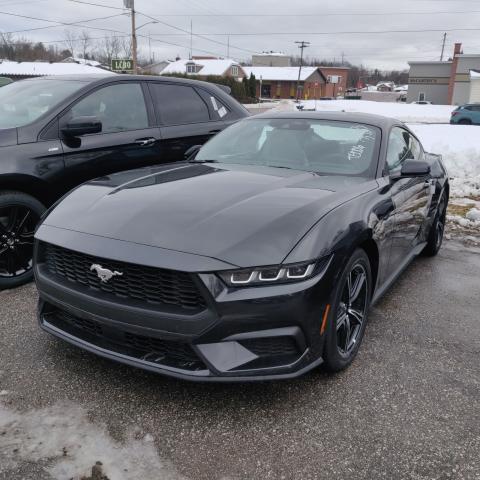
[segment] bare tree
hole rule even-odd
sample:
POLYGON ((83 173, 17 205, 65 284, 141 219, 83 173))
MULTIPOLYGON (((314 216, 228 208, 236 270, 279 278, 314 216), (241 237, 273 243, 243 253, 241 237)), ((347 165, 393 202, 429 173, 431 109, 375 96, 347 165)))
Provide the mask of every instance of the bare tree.
POLYGON ((0 51, 2 58, 5 58, 9 60, 14 60, 15 54, 15 42, 13 34, 7 33, 0 33, 0 51))
POLYGON ((78 40, 78 38, 76 34, 73 30, 65 30, 64 32, 65 38, 64 42, 71 53, 71 56, 74 57, 75 55, 76 44, 78 40))
POLYGON ((81 49, 83 56, 84 59, 86 59, 88 54, 88 50, 91 44, 91 38, 87 30, 82 30, 81 34, 79 36, 80 49, 81 49))
POLYGON ((127 37, 123 37, 119 39, 121 48, 121 52, 120 52, 123 57, 127 59, 132 57, 132 44, 131 37, 129 36, 127 37))
POLYGON ((122 49, 120 39, 118 36, 112 35, 112 36, 104 38, 97 51, 97 56, 100 61, 108 65, 110 64, 113 58, 118 58, 122 49))

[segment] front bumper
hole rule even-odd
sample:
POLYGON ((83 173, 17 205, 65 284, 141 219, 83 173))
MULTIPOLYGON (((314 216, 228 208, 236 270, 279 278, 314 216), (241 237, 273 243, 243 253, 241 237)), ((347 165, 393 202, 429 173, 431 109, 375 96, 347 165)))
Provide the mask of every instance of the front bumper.
POLYGON ((126 364, 178 378, 199 381, 245 381, 290 378, 296 377, 321 364, 324 338, 320 331, 323 314, 330 297, 331 287, 334 281, 332 262, 316 276, 304 282, 263 287, 229 289, 213 274, 193 274, 207 305, 202 311, 191 314, 130 305, 120 300, 103 295, 91 288, 80 286, 51 274, 44 263, 37 261, 35 265, 35 275, 40 296, 38 314, 41 327, 46 331, 66 341, 98 355, 126 364))

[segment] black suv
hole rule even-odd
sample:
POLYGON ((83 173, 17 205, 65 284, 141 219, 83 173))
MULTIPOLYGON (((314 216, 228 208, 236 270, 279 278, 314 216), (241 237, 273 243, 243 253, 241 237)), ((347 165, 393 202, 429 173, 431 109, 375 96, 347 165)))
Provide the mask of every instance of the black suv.
POLYGON ((228 90, 210 83, 175 78, 119 75, 49 77, 26 80, 10 84, 0 90, 0 289, 9 288, 25 283, 32 278, 32 250, 34 229, 45 209, 69 190, 87 180, 124 170, 182 160, 186 151, 194 145, 203 144, 213 135, 239 119, 248 116, 248 111, 228 94, 228 90))

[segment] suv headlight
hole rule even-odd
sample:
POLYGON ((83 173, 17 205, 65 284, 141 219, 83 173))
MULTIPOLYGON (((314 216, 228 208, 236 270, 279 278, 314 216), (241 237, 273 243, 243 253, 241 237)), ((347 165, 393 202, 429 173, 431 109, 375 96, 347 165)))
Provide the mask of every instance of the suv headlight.
POLYGON ((242 269, 226 271, 217 273, 220 277, 228 286, 233 287, 265 286, 270 284, 298 282, 310 278, 325 268, 330 258, 325 258, 318 261, 312 261, 294 264, 265 267, 242 269))

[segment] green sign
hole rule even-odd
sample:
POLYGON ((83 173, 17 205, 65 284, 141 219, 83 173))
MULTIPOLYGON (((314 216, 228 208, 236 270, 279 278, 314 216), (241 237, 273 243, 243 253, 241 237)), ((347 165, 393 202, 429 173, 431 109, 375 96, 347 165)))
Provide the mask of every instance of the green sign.
POLYGON ((123 72, 132 71, 134 70, 133 65, 133 60, 131 59, 112 59, 111 63, 111 67, 112 71, 119 72, 123 72))

